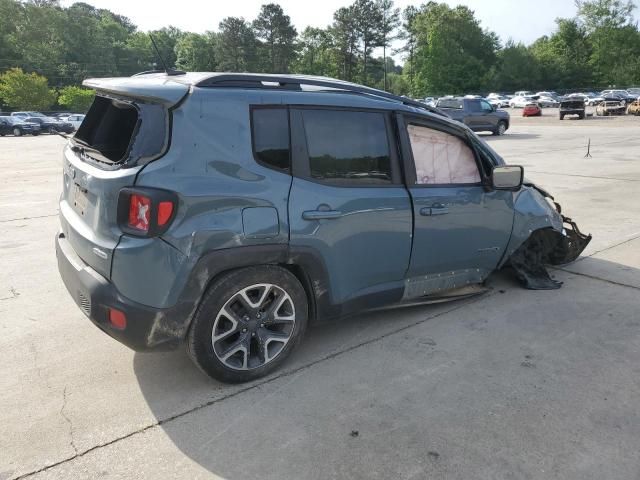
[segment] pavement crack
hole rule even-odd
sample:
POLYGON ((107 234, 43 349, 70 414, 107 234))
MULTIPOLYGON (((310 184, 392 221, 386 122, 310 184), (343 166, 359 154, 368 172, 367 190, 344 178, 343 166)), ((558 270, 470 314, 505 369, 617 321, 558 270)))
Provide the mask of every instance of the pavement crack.
POLYGON ((74 457, 78 455, 78 450, 75 444, 74 437, 74 431, 73 424, 70 418, 66 415, 65 410, 67 403, 67 386, 65 386, 63 392, 63 403, 60 412, 61 415, 69 425, 69 429, 70 445, 73 449, 75 453, 74 457))
POLYGON ((592 279, 601 281, 612 285, 625 287, 630 288, 636 290, 640 290, 640 287, 612 280, 607 279, 593 275, 582 273, 577 272, 558 267, 551 267, 552 269, 562 271, 566 273, 577 275, 592 279))
POLYGON ((228 394, 209 400, 187 410, 150 424, 101 444, 95 445, 83 451, 78 451, 73 440, 73 430, 71 421, 64 413, 66 402, 66 386, 63 393, 64 402, 60 412, 70 425, 71 444, 75 451, 74 455, 58 461, 33 471, 25 473, 13 478, 13 480, 21 480, 70 462, 87 454, 127 439, 136 435, 166 424, 201 410, 208 407, 238 396, 246 392, 259 389, 263 385, 274 382, 279 379, 289 377, 324 362, 405 331, 429 321, 446 315, 469 305, 491 297, 493 293, 489 292, 474 298, 459 301, 453 307, 431 315, 378 336, 330 353, 322 357, 293 369, 285 371, 252 384, 228 394))
POLYGON ((15 221, 26 220, 45 218, 53 217, 58 216, 58 212, 54 214, 42 215, 37 216, 21 217, 0 220, 0 223, 6 223, 15 221))
POLYGON ((577 261, 581 261, 587 258, 590 258, 600 253, 607 251, 635 240, 640 238, 640 234, 636 233, 635 234, 631 234, 631 236, 625 240, 622 241, 601 249, 593 252, 586 256, 580 257, 577 261))

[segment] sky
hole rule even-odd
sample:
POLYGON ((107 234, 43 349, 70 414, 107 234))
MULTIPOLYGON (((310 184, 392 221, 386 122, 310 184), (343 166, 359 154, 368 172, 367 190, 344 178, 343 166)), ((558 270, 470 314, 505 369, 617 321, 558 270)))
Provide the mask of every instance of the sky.
MULTIPOLYGON (((141 30, 146 31, 172 25, 181 29, 200 33, 209 30, 217 30, 219 22, 227 16, 243 17, 250 21, 256 17, 262 4, 271 2, 280 4, 300 33, 307 26, 324 27, 332 22, 333 12, 339 8, 351 4, 353 0, 210 0, 181 0, 177 3, 159 0, 85 0, 85 2, 100 8, 105 8, 130 18, 141 30)), ((505 43, 510 37, 517 42, 531 43, 540 36, 552 33, 555 27, 555 19, 559 17, 573 17, 576 11, 574 0, 441 0, 453 6, 460 4, 468 5, 474 11, 482 26, 496 32, 505 43)), ((425 2, 414 0, 396 0, 394 4, 402 9, 409 5, 417 6, 425 2)), ((62 5, 67 6, 73 4, 74 0, 62 0, 62 5)))

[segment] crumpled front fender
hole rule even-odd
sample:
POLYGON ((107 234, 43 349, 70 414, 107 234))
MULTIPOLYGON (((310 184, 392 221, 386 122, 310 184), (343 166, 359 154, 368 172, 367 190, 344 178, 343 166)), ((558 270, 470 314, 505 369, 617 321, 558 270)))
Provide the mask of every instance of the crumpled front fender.
POLYGON ((511 256, 531 235, 534 231, 545 228, 550 228, 562 234, 563 228, 563 220, 559 211, 547 199, 553 200, 552 196, 542 189, 530 183, 523 185, 521 189, 516 195, 514 202, 514 220, 511 237, 504 255, 498 267, 502 267, 507 262, 511 256))
POLYGON ((502 266, 508 261, 525 287, 532 289, 558 289, 563 284, 552 279, 545 268, 545 264, 558 265, 574 261, 586 247, 592 236, 581 233, 576 224, 569 218, 562 215, 561 208, 546 191, 532 184, 526 184, 519 192, 514 203, 515 211, 512 235, 504 257, 499 265, 502 266))

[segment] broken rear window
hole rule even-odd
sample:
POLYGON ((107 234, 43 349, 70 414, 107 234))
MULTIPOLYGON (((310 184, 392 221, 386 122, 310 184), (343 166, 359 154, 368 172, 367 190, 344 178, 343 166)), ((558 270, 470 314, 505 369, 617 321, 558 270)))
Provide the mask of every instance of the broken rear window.
POLYGON ((168 139, 167 112, 161 105, 116 99, 97 95, 84 121, 78 130, 74 138, 84 153, 84 157, 101 163, 134 165, 157 157, 164 151, 168 139))

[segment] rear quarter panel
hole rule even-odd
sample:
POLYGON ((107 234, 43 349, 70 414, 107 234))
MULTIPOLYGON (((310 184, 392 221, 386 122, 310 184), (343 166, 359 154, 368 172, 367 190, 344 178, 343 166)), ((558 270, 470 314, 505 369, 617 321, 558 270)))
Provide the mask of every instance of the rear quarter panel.
POLYGON ((228 89, 201 89, 195 88, 183 104, 173 112, 171 146, 165 156, 147 165, 138 175, 136 185, 166 189, 176 192, 179 197, 179 205, 171 227, 160 239, 146 240, 150 249, 146 257, 140 255, 140 244, 125 235, 114 256, 113 273, 114 280, 123 294, 143 304, 161 307, 171 306, 183 288, 193 267, 202 256, 211 251, 243 246, 287 243, 289 230, 287 208, 291 177, 287 174, 260 165, 253 158, 251 139, 249 104, 268 103, 259 92, 241 91, 233 92, 228 89), (243 216, 244 209, 267 208, 263 221, 255 222, 255 211, 243 216), (146 281, 169 293, 158 295, 149 285, 141 286, 146 281), (136 265, 152 263, 157 259, 154 268, 148 270, 137 268, 136 265))

